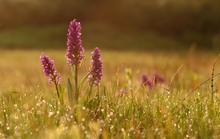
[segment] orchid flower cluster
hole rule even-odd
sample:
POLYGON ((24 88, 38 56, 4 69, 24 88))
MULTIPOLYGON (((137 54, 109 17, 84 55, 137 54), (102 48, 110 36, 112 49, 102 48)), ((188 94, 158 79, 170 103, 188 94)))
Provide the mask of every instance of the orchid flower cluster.
MULTIPOLYGON (((103 74, 103 64, 101 58, 100 50, 97 46, 91 54, 91 58, 92 58, 91 62, 92 66, 89 68, 88 72, 81 81, 79 84, 78 79, 79 81, 78 77, 79 69, 85 57, 84 54, 85 49, 82 45, 81 34, 81 24, 75 18, 72 22, 71 20, 69 27, 67 37, 67 47, 66 56, 68 65, 70 65, 72 70, 73 70, 74 86, 74 91, 73 91, 72 87, 71 80, 68 79, 68 94, 69 100, 72 100, 73 94, 74 93, 75 95, 75 101, 77 102, 78 100, 80 91, 83 85, 86 80, 86 78, 89 83, 90 89, 91 90, 93 86, 97 86, 98 87, 100 86, 100 82, 103 74)), ((57 71, 55 67, 54 61, 44 54, 41 54, 40 58, 43 69, 45 76, 49 78, 49 83, 54 83, 56 87, 58 98, 60 98, 62 92, 60 88, 61 80, 60 74, 57 71)))
POLYGON ((154 89, 157 84, 167 84, 167 81, 164 76, 162 76, 156 73, 154 73, 151 78, 146 75, 147 74, 142 74, 141 79, 141 84, 146 87, 148 87, 149 91, 150 90, 154 89))
POLYGON ((52 81, 55 85, 57 93, 58 98, 60 98, 60 91, 58 87, 58 84, 59 86, 61 82, 61 78, 60 73, 57 72, 54 62, 54 60, 51 60, 49 56, 46 56, 46 55, 42 53, 40 57, 40 59, 43 69, 44 75, 49 78, 48 81, 51 85, 52 81))

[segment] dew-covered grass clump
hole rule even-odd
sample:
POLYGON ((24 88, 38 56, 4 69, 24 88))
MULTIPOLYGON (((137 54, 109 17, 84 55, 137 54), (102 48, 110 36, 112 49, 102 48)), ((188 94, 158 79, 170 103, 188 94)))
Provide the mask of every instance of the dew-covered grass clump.
POLYGON ((151 91, 147 91, 144 87, 137 85, 131 87, 124 85, 117 86, 105 87, 101 87, 98 96, 96 91, 90 92, 94 94, 90 94, 89 98, 87 94, 82 94, 77 104, 69 105, 67 99, 62 106, 55 96, 55 92, 27 92, 8 92, 3 94, 0 99, 1 103, 0 107, 2 112, 0 118, 1 134, 1 138, 13 137, 14 138, 100 138, 98 137, 107 138, 161 138, 165 137, 170 138, 219 138, 219 130, 220 126, 219 113, 220 109, 219 94, 215 95, 215 100, 212 104, 208 91, 200 90, 182 102, 183 97, 188 92, 176 90, 168 91, 163 88, 158 87, 151 91), (54 93, 46 96, 44 93, 54 93))
POLYGON ((81 38, 81 23, 74 19, 70 24, 67 36, 67 50, 45 50, 43 53, 38 50, 22 50, 16 51, 2 50, 3 54, 0 58, 0 72, 1 76, 0 87, 0 138, 14 139, 21 138, 41 138, 50 139, 63 138, 61 139, 102 138, 104 139, 111 138, 125 139, 130 138, 169 138, 173 139, 180 138, 220 138, 220 110, 219 81, 218 77, 220 68, 218 63, 218 59, 214 60, 216 55, 212 53, 195 52, 189 53, 185 52, 178 54, 151 52, 122 52, 102 50, 95 46, 93 50, 87 49, 83 44, 81 38))

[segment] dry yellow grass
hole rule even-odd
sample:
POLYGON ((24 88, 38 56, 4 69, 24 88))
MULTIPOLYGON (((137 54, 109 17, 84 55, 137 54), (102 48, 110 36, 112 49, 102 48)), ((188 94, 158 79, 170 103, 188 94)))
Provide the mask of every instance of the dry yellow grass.
MULTIPOLYGON (((110 83, 116 79, 116 74, 118 70, 119 72, 120 78, 124 79, 124 74, 125 68, 131 68, 133 72, 133 78, 138 81, 142 73, 151 74, 155 71, 166 76, 169 81, 181 65, 184 65, 177 74, 174 80, 173 85, 177 84, 179 87, 189 85, 192 87, 199 84, 203 80, 207 78, 211 75, 211 71, 214 58, 217 55, 209 53, 195 53, 191 54, 187 53, 176 53, 172 52, 168 53, 158 52, 133 52, 111 51, 104 50, 101 52, 104 65, 104 70, 103 83, 110 83)), ((70 77, 70 73, 69 66, 66 65, 65 50, 43 50, 45 51, 37 50, 7 50, 3 49, 5 50, 1 50, 0 63, 0 89, 2 92, 7 91, 18 90, 29 91, 33 90, 38 91, 44 89, 51 89, 54 87, 52 85, 48 85, 46 77, 43 76, 41 65, 39 61, 39 55, 43 52, 51 57, 55 62, 57 68, 63 78, 62 84, 66 84, 67 77, 70 77)), ((81 75, 86 73, 90 65, 90 50, 86 50, 86 58, 82 66, 80 71, 81 75)), ((216 72, 218 72, 219 66, 217 62, 216 72)))

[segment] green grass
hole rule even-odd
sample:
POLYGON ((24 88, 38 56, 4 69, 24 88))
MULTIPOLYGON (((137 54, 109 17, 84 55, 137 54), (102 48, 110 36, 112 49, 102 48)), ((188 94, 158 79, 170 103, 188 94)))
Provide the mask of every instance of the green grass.
POLYGON ((2 30, 0 33, 0 44, 1 48, 30 48, 28 49, 37 48, 43 48, 47 47, 52 48, 58 48, 65 44, 65 40, 64 42, 66 32, 63 31, 65 30, 64 26, 58 25, 57 26, 49 27, 41 26, 43 27, 37 26, 25 27, 8 29, 6 30, 2 30))
MULTIPOLYGON (((80 98, 79 103, 72 106, 69 105, 67 97, 67 90, 65 90, 65 100, 63 106, 58 103, 54 86, 47 83, 47 79, 43 74, 39 60, 40 50, 7 50, 1 49, 2 54, 0 58, 0 72, 1 76, 0 85, 1 94, 0 99, 0 138, 7 138, 100 138, 175 138, 219 138, 220 130, 220 122, 219 118, 220 114, 220 97, 218 92, 219 84, 218 76, 215 80, 215 84, 214 89, 216 92, 214 96, 214 103, 211 102, 211 90, 209 81, 194 92, 191 91, 198 86, 205 80, 211 76, 212 65, 215 57, 213 53, 203 53, 199 52, 189 53, 180 53, 136 52, 123 52, 102 50, 102 54, 101 52, 104 65, 104 74, 100 89, 100 94, 97 98, 97 93, 95 89, 87 100, 86 87, 82 92, 80 98), (158 85, 154 90, 150 90, 140 85, 140 75, 143 73, 150 75, 155 71, 164 75, 169 83, 174 75, 175 75, 169 89, 163 85, 158 85), (132 69, 131 78, 126 78, 125 68, 132 69), (181 69, 175 74, 182 64, 183 65, 181 69), (188 93, 190 96, 183 100, 188 93)), ((67 77, 70 77, 70 72, 64 56, 66 50, 63 49, 59 50, 46 50, 43 52, 49 55, 55 60, 56 66, 63 79, 62 84, 66 88, 67 77)), ((80 76, 86 73, 90 65, 89 54, 91 50, 86 50, 86 59, 80 70, 80 76)), ((218 73, 220 66, 217 61, 215 72, 218 73)))
MULTIPOLYGON (((83 44, 88 48, 92 48, 98 46, 103 49, 120 50, 154 50, 158 49, 162 50, 173 49, 186 49, 191 47, 187 45, 172 38, 167 37, 158 35, 153 32, 140 33, 134 32, 118 31, 118 29, 101 24, 97 24, 93 23, 95 24, 90 24, 86 25, 83 29, 83 44)), ((13 28, 0 31, 0 48, 10 48, 40 49, 38 48, 45 49, 55 49, 66 48, 66 43, 67 25, 63 24, 59 25, 32 26, 28 26, 17 28, 13 28)))

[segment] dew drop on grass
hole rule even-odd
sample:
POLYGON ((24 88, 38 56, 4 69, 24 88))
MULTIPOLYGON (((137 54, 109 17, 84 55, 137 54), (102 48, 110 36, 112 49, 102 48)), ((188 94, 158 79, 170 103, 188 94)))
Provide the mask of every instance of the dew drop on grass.
POLYGON ((211 124, 212 122, 212 120, 210 119, 208 119, 208 123, 211 124))
POLYGON ((16 104, 14 104, 14 106, 16 109, 18 105, 16 104))
POLYGON ((115 114, 112 112, 110 112, 110 116, 113 116, 115 114))
POLYGON ((112 130, 114 127, 112 124, 110 128, 112 130))
POLYGON ((10 130, 10 127, 8 126, 7 125, 6 130, 10 130))
POLYGON ((134 127, 131 127, 130 130, 130 132, 134 130, 134 127))
POLYGON ((25 117, 26 116, 23 112, 22 115, 22 117, 25 117))
POLYGON ((86 130, 85 126, 81 126, 81 128, 84 132, 85 128, 86 130))
POLYGON ((39 107, 40 105, 39 101, 36 105, 39 107))
POLYGON ((124 132, 125 131, 124 128, 121 128, 121 132, 124 132))
POLYGON ((48 118, 49 117, 53 116, 54 112, 49 112, 48 114, 48 118))

